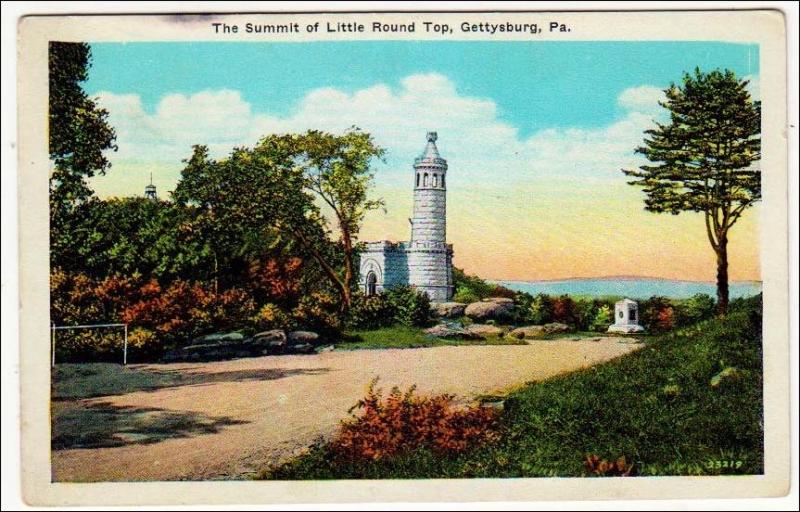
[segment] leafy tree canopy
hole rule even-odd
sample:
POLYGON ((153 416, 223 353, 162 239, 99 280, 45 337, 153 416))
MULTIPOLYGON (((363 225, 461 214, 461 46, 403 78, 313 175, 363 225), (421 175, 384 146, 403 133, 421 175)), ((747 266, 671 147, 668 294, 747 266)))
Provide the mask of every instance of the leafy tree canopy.
POLYGON ((629 184, 643 187, 645 194, 645 209, 652 212, 678 214, 684 210, 704 213, 708 238, 717 256, 718 306, 721 313, 726 312, 728 301, 727 250, 728 232, 745 210, 761 199, 761 174, 758 165, 761 154, 760 126, 761 106, 759 101, 754 101, 747 89, 748 81, 739 79, 729 70, 704 73, 697 68, 693 74, 686 73, 680 86, 673 84, 665 91, 666 97, 660 104, 669 110, 670 122, 645 132, 644 144, 636 148, 636 152, 645 156, 653 165, 642 165, 638 170, 623 170, 625 174, 634 178, 629 184))

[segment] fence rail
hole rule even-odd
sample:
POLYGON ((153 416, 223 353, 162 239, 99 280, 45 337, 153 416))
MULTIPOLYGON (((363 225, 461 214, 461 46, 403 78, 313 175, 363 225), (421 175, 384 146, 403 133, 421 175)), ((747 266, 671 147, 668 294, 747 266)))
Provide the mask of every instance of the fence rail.
POLYGON ((127 343, 128 323, 107 323, 105 324, 89 324, 83 325, 61 326, 51 325, 52 336, 51 347, 51 367, 55 368, 56 352, 56 330, 71 330, 84 329, 105 328, 122 327, 124 328, 123 349, 123 365, 127 365, 127 343))

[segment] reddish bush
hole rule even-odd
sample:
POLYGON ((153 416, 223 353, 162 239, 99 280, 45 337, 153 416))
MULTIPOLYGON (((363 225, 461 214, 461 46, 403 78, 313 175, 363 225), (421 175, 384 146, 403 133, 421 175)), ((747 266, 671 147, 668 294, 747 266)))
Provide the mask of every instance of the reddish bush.
POLYGON ((452 395, 439 395, 431 397, 415 397, 413 385, 405 394, 395 387, 384 400, 381 390, 376 390, 374 380, 370 385, 366 396, 350 410, 363 409, 363 414, 343 423, 340 432, 331 445, 332 451, 338 456, 348 460, 375 460, 423 447, 446 453, 459 453, 479 443, 496 440, 499 436, 498 414, 496 410, 478 407, 456 407, 452 395))
POLYGON ((125 308, 122 313, 122 320, 127 323, 148 328, 162 335, 185 335, 188 328, 198 332, 210 325, 212 318, 212 312, 213 295, 205 291, 203 287, 198 284, 193 284, 180 280, 173 281, 165 291, 156 281, 152 280, 144 285, 140 290, 141 299, 125 308))
POLYGON ((302 259, 294 257, 282 262, 275 259, 270 259, 265 262, 261 261, 255 261, 250 265, 248 273, 249 287, 252 291, 265 301, 281 303, 296 302, 301 295, 302 259))
POLYGON ((628 464, 624 455, 620 457, 615 461, 610 461, 603 459, 596 455, 591 454, 586 457, 584 464, 586 471, 591 474, 597 476, 630 476, 634 468, 634 464, 628 464))
POLYGON ((667 331, 672 330, 675 326, 675 316, 674 307, 668 306, 664 308, 657 311, 656 316, 656 325, 658 331, 667 331))
POLYGON ((567 295, 562 295, 562 296, 555 298, 552 305, 552 321, 562 323, 569 325, 575 325, 575 304, 572 298, 567 295))

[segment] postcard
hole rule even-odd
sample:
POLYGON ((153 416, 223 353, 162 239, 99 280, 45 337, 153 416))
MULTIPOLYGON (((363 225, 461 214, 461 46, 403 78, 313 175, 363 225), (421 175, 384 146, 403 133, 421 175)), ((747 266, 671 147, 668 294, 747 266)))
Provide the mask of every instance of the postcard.
POLYGON ((761 497, 785 495, 789 485, 789 354, 785 20, 778 10, 741 11, 561 12, 323 12, 30 16, 19 23, 19 57, 22 451, 24 497, 36 505, 105 505, 761 497))

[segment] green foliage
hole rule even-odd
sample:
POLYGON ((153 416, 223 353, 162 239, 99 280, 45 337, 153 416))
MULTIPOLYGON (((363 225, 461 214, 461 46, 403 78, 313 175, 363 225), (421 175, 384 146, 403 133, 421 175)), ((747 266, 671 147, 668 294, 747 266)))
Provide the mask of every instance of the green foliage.
POLYGON ((643 187, 646 194, 645 209, 652 212, 678 214, 683 211, 702 212, 705 218, 707 236, 717 256, 718 305, 720 313, 725 314, 728 303, 728 267, 727 254, 728 232, 745 210, 761 199, 761 174, 758 164, 761 154, 760 124, 761 120, 761 103, 753 100, 747 89, 748 82, 737 78, 731 70, 702 73, 698 67, 693 75, 685 73, 682 86, 671 85, 665 92, 666 100, 660 104, 669 110, 671 122, 646 131, 644 144, 635 150, 656 165, 643 165, 637 170, 623 170, 625 174, 635 178, 630 184, 643 187))
POLYGON ((609 326, 614 323, 613 314, 613 308, 606 304, 602 304, 597 309, 594 317, 591 323, 591 329, 595 331, 602 332, 606 331, 609 326))
POLYGON ((347 324, 349 328, 360 329, 379 329, 384 327, 388 327, 396 323, 395 316, 395 311, 386 294, 382 293, 371 296, 365 296, 361 294, 357 294, 353 297, 353 301, 347 315, 347 324))
POLYGON ((368 297, 356 294, 347 315, 347 324, 350 328, 359 329, 377 329, 398 324, 413 327, 429 326, 433 319, 433 313, 428 296, 409 286, 397 286, 389 289, 380 294, 368 297))
POLYGON ((295 324, 304 328, 317 332, 325 337, 332 337, 336 336, 340 333, 342 326, 339 303, 337 297, 329 293, 323 292, 316 292, 311 294, 302 296, 297 307, 292 310, 291 316, 295 324))
POLYGON ((355 245, 362 220, 367 211, 378 207, 383 203, 367 198, 367 192, 372 181, 370 161, 383 155, 383 150, 375 145, 370 135, 353 128, 339 136, 312 130, 302 135, 268 135, 252 149, 236 148, 227 159, 211 160, 206 146, 195 146, 193 155, 187 162, 173 196, 178 203, 197 208, 196 229, 204 235, 214 259, 215 275, 218 268, 230 268, 238 259, 262 255, 264 248, 286 245, 293 253, 316 263, 320 271, 339 294, 341 309, 349 308, 355 275, 354 270, 355 245), (339 231, 338 244, 331 243, 327 218, 318 204, 331 212, 339 231))
POLYGON ((84 43, 49 42, 49 157, 52 163, 52 171, 49 181, 50 252, 52 266, 63 266, 62 254, 81 242, 73 238, 77 228, 82 225, 82 216, 75 209, 93 196, 85 180, 97 174, 103 174, 110 164, 103 151, 111 149, 116 151, 114 130, 107 123, 108 113, 88 98, 80 84, 86 80, 91 61, 90 47, 84 43))
POLYGON ((677 316, 676 323, 680 326, 684 326, 693 324, 703 320, 711 318, 714 314, 716 309, 716 305, 714 300, 710 295, 699 293, 688 299, 679 301, 675 304, 675 308, 677 316))
POLYGON ((538 325, 542 325, 553 321, 552 313, 553 309, 552 299, 548 295, 542 294, 537 294, 531 303, 528 312, 529 316, 527 319, 533 324, 538 325))
POLYGON ((208 277, 207 269, 212 266, 212 260, 201 234, 191 229, 192 211, 164 201, 153 201, 139 197, 113 198, 103 201, 93 198, 75 207, 75 214, 63 228, 69 230, 69 245, 53 250, 53 266, 69 271, 80 271, 95 277, 118 275, 132 276, 138 274, 159 279, 203 279, 208 277))
POLYGON ((490 283, 477 276, 472 276, 468 275, 462 270, 454 267, 452 275, 453 283, 455 288, 454 301, 466 303, 476 302, 489 297, 499 297, 514 298, 517 292, 502 286, 490 283))
POLYGON ((97 173, 103 174, 110 164, 103 152, 109 149, 116 150, 114 130, 107 124, 107 111, 97 107, 94 101, 88 98, 80 84, 88 78, 88 70, 91 64, 91 51, 86 43, 49 42, 49 155, 55 167, 50 180, 51 205, 57 208, 67 207, 88 198, 92 193, 84 181, 97 173))
POLYGON ((674 308, 673 303, 670 299, 659 296, 653 296, 639 303, 639 322, 648 332, 655 333, 662 333, 673 329, 676 325, 674 308))
POLYGON ((585 462, 591 453, 601 460, 615 461, 625 457, 626 467, 632 464, 637 476, 674 475, 763 474, 763 421, 761 312, 760 297, 732 302, 729 316, 705 321, 655 339, 637 351, 604 364, 523 387, 505 397, 502 421, 505 434, 497 443, 447 457, 425 448, 378 461, 338 464, 325 444, 275 470, 262 473, 261 478, 298 479, 321 479, 581 477, 594 474, 585 462), (717 387, 711 385, 714 375, 727 374, 717 387), (734 462, 723 466, 721 460, 734 462))
POLYGON ((463 303, 467 304, 480 301, 480 297, 477 295, 475 291, 462 285, 462 286, 456 288, 453 298, 454 303, 455 302, 463 303))
POLYGON ((433 314, 428 296, 409 286, 394 286, 386 292, 387 299, 394 316, 394 319, 397 323, 408 326, 427 326, 433 321, 433 314))

